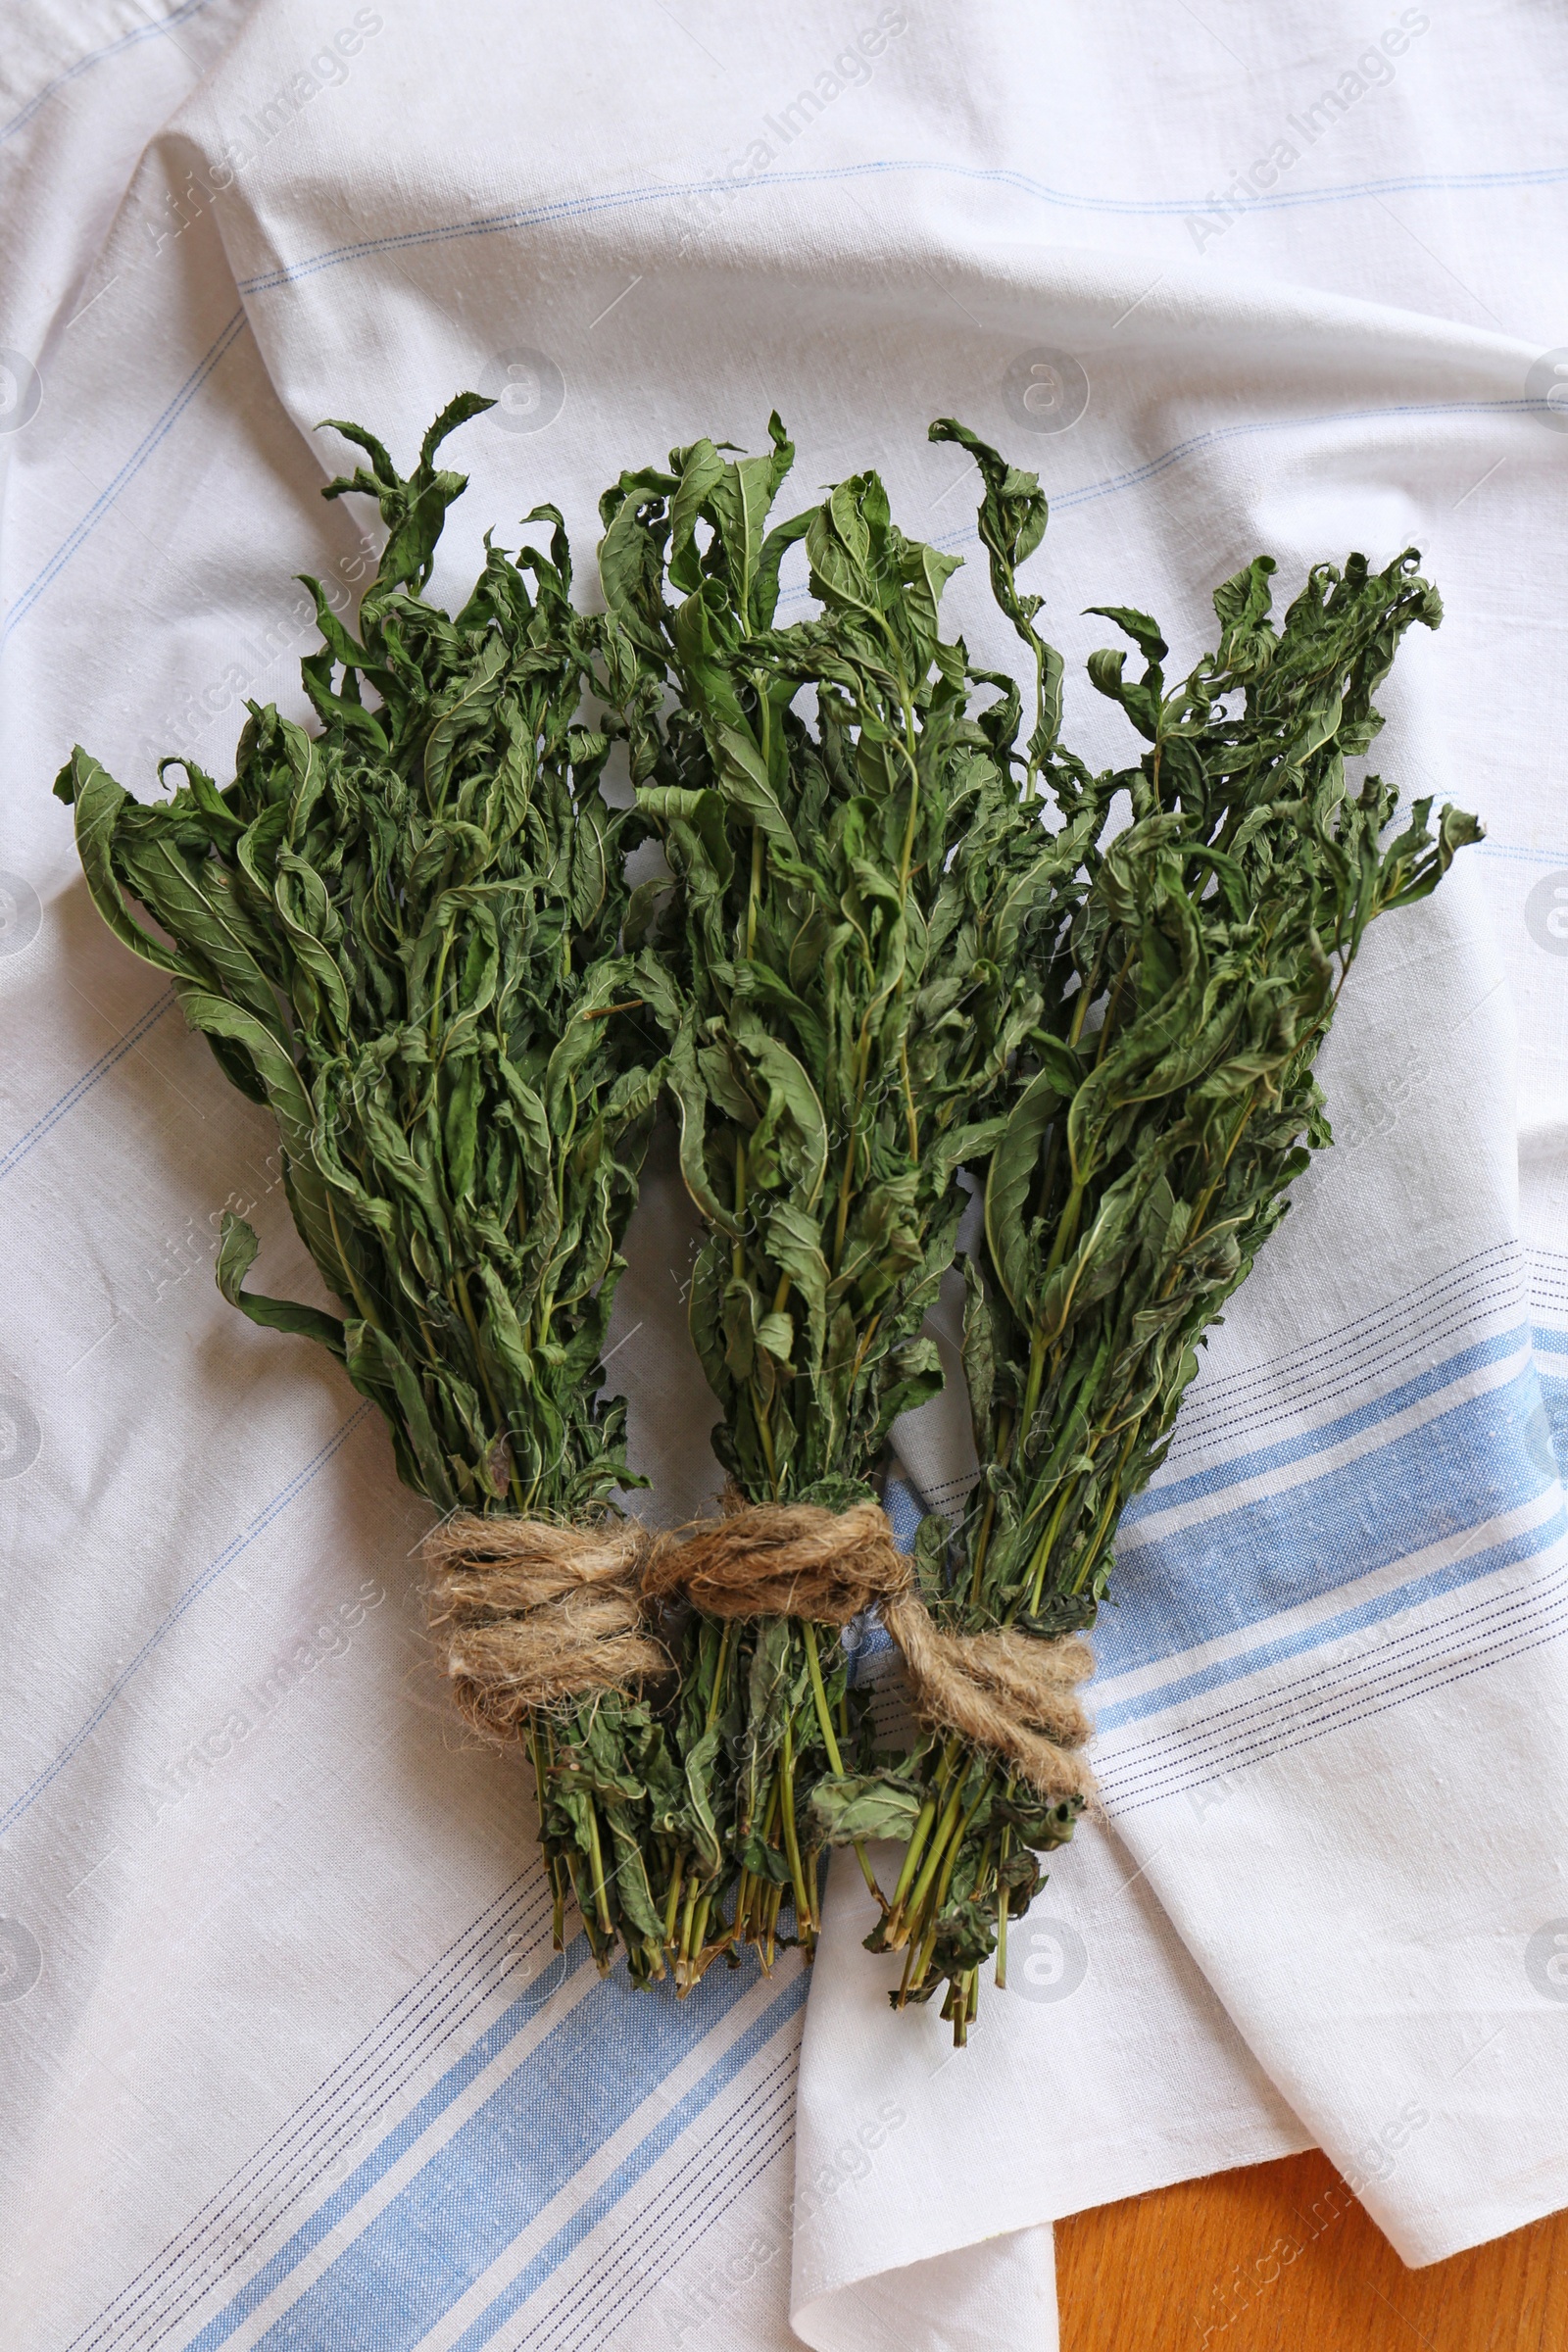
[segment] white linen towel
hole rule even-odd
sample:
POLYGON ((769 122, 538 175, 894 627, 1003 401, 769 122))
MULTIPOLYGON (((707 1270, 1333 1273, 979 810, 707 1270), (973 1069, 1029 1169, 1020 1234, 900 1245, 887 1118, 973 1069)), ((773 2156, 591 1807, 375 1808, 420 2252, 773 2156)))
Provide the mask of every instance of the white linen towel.
MULTIPOLYGON (((1049 2347, 1054 2328, 1049 2221, 1084 2204, 1321 2140, 1408 2261, 1430 2260, 1564 2203, 1561 1497, 1548 1419, 1568 1420, 1563 981, 1568 871, 1559 662, 1564 564, 1563 29, 1520 0, 1467 19, 1222 0, 1156 32, 1127 6, 800 7, 778 24, 699 0, 556 13, 273 0, 120 21, 57 0, 34 49, 9 28, 0 272, 3 1093, 6 1779, 0 1810, 8 2341, 27 2346, 775 2344, 1049 2347), (1068 733, 1094 756, 1121 753, 1120 720, 1082 687, 1088 603, 1137 600, 1196 655, 1213 584, 1267 547, 1288 592, 1316 558, 1422 545, 1450 619, 1400 657, 1379 761, 1407 788, 1480 808, 1492 834, 1430 905, 1374 932, 1322 1065, 1339 1142, 1217 1334, 1165 1473, 1129 1518, 1094 1692, 1108 1821, 1055 1859, 1024 1968, 956 2058, 932 2018, 893 2018, 842 1872, 809 2000, 793 2155, 791 2084, 806 1981, 712 1978, 689 2008, 640 1999, 545 1950, 520 1775, 456 1744, 422 1661, 411 1551, 424 1523, 372 1418, 325 1362, 237 1322, 210 1285, 214 1217, 227 1196, 261 1230, 271 1288, 304 1279, 266 1128, 90 912, 49 777, 77 737, 144 796, 158 756, 186 751, 225 775, 245 695, 296 709, 314 570, 348 610, 366 568, 366 519, 316 496, 345 453, 320 416, 355 416, 406 458, 445 399, 471 382, 504 402, 450 445, 473 484, 453 517, 436 593, 466 586, 485 529, 558 498, 586 574, 605 482, 704 430, 756 446, 776 404, 799 443, 798 492, 876 463, 906 524, 971 558, 948 597, 977 658, 1010 664, 975 552, 967 471, 923 429, 954 412, 1042 473, 1054 518, 1032 571, 1073 673, 1068 733)), ((678 1328, 689 1226, 668 1165, 653 1170, 612 1342, 663 1517, 708 1493, 707 1399, 678 1328)), ((953 1398, 900 1437, 915 1484, 951 1501, 964 1462, 953 1398)))

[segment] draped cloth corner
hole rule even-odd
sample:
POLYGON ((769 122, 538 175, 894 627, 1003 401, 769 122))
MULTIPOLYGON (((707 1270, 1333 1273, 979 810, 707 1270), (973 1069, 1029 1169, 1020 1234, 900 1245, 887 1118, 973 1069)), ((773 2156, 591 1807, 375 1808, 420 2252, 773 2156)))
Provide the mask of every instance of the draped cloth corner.
POLYGON ((428 1623, 442 1652, 457 1707, 473 1728, 493 1742, 522 1739, 531 1713, 568 1705, 602 1691, 635 1691, 645 1677, 669 1673, 670 1659, 646 1629, 637 1573, 646 1534, 635 1522, 607 1521, 575 1526, 516 1517, 484 1518, 461 1512, 431 1531, 421 1548, 428 1579, 428 1623))
POLYGON ((839 1513, 816 1504, 749 1504, 732 1488, 723 1497, 723 1516, 652 1540, 641 1569, 644 1593, 661 1600, 682 1592, 711 1616, 787 1615, 842 1626, 874 1602, 908 1670, 916 1711, 927 1724, 996 1752, 1046 1801, 1090 1801, 1095 1786, 1083 1748, 1093 1729, 1076 1690, 1095 1671, 1091 1647, 1079 1637, 1041 1638, 1004 1627, 969 1635, 940 1631, 917 1592, 909 1556, 898 1549, 885 1512, 869 1500, 839 1513))

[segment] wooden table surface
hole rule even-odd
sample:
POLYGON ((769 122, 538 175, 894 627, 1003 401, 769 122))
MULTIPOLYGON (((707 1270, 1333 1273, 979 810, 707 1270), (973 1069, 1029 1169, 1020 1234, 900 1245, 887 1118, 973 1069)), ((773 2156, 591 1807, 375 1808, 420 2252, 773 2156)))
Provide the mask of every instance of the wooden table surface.
POLYGON ((1403 2266, 1323 2155, 1315 2152, 1247 2168, 1101 2208, 1057 2225, 1055 2235, 1062 2352, 1568 2352, 1568 2213, 1554 2217, 1470 2252, 1414 2272, 1403 2266))

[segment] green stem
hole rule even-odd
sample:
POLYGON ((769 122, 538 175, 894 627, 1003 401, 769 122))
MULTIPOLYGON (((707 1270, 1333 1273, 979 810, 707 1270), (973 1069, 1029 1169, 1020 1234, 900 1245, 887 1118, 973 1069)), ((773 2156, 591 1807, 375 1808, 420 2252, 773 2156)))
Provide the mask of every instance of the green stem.
POLYGON ((546 1773, 540 1745, 540 1729, 538 1716, 530 1716, 528 1742, 535 1774, 541 1844, 545 1852, 552 1894, 552 1925, 554 1949, 564 1949, 564 1890, 562 1884, 560 1858, 551 1848, 546 1838, 546 1773))
POLYGON ((710 1731, 717 1720, 722 1694, 729 1646, 734 1619, 724 1619, 719 1643, 714 1663, 712 1684, 705 1719, 705 1731, 710 1731))
POLYGON ((689 1960, 693 1923, 699 1898, 700 1882, 695 1870, 690 1877, 682 1920, 676 1970, 677 1984, 683 1991, 689 1988, 689 1960))
POLYGON ((663 1923, 664 1940, 666 1947, 674 1948, 675 1929, 685 1874, 684 1859, 683 1855, 678 1857, 670 1877, 663 1923))
POLYGON ((1051 1520, 1039 1541, 1028 1571, 1029 1581, 1029 1613, 1037 1613, 1041 1604, 1047 1568, 1060 1532, 1061 1523, 1070 1503, 1080 1487, 1082 1479, 1074 1478, 1063 1488, 1051 1520))
POLYGON ((892 1917, 895 1923, 902 1914, 904 1903, 936 1814, 936 1799, 929 1795, 922 1803, 908 1840, 894 1896, 892 1917))
POLYGON ((1083 1590, 1109 1535, 1119 1505, 1121 1480, 1137 1432, 1136 1422, 1127 1431, 1105 1501, 1090 1544, 1074 1577, 1072 1591, 1076 1593, 1083 1590))
POLYGON ((934 1877, 942 1865, 948 1841, 958 1819, 962 1787, 962 1775, 956 1775, 952 1792, 942 1813, 930 1850, 917 1878, 907 1905, 911 1933, 914 1921, 922 1916, 934 1877))
POLYGON ((613 1921, 610 1910, 608 1891, 605 1884, 602 1849, 596 1805, 591 1795, 587 1801, 594 1901, 596 1913, 600 1927, 607 1936, 613 1936, 613 1921))
POLYGON ((780 1797, 785 1847, 789 1861, 798 1921, 803 1939, 808 1941, 816 1923, 807 1889, 799 1845, 795 1815, 793 1736, 791 1722, 786 1718, 780 1767, 780 1797))
POLYGON ((336 1251, 362 1319, 378 1331, 384 1328, 371 1303, 363 1293, 352 1263, 344 1248, 330 1190, 327 1186, 324 1195, 336 1251))
MULTIPOLYGON (((832 1772, 837 1777, 843 1778, 842 1757, 834 1732, 820 1665, 813 1622, 805 1619, 803 1626, 808 1670, 819 1726, 832 1772)), ((884 1910, 887 1906, 868 1859, 863 1840, 857 1838, 854 1842, 854 1849, 867 1886, 884 1910)))
MULTIPOLYGON (((675 1952, 675 1930, 683 1889, 687 1897, 677 1960, 683 1960, 700 1880, 686 1848, 679 1849, 672 1868, 664 1917, 664 1939, 666 1947, 675 1952)), ((705 1732, 712 1730, 721 1708, 728 1653, 734 1620, 722 1619, 705 1718, 705 1732)))
POLYGON ((831 1770, 836 1777, 843 1777, 843 1764, 830 1715, 815 1636, 815 1624, 809 1620, 802 1620, 802 1627, 808 1670, 818 1722, 831 1770))
POLYGON ((916 1920, 922 1920, 927 1930, 913 1985, 923 1983, 934 1948, 938 1919, 948 1896, 956 1864, 968 1832, 990 1789, 993 1767, 988 1764, 974 1802, 956 1827, 952 1826, 963 1781, 959 1775, 935 1846, 922 1877, 929 1897, 922 1903, 920 1887, 911 1906, 911 1941, 916 1920), (940 1860, 941 1868, 933 1889, 930 1884, 930 1874, 940 1860))
POLYGON ((746 924, 746 956, 749 960, 755 956, 756 934, 759 904, 762 877, 763 834, 760 825, 754 825, 752 840, 751 870, 746 924))
MULTIPOLYGON (((970 1590, 970 1606, 978 1607, 982 1595, 984 1568, 995 1521, 996 1495, 994 1491, 988 1494, 981 1524, 976 1541, 970 1590)), ((1007 1467, 1013 1431, 1010 1411, 1004 1409, 999 1419, 996 1453, 998 1467, 1007 1467)))

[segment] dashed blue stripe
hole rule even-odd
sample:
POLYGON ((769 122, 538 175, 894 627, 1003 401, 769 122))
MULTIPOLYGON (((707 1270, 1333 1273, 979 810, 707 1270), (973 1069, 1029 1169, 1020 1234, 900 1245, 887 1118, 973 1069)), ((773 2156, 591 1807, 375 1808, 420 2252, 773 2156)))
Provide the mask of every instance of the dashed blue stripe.
POLYGON ((0 1181, 4 1180, 12 1171, 84 1098, 106 1074, 130 1053, 172 1005, 175 998, 172 989, 155 1001, 131 1028, 108 1051, 0 1156, 0 1181))
MULTIPOLYGON (((1095 196, 1054 188, 1014 170, 960 166, 941 160, 894 158, 809 171, 768 172, 738 179, 725 176, 654 184, 514 208, 480 218, 341 245, 240 282, 243 294, 274 291, 312 275, 375 254, 498 233, 545 222, 710 196, 737 197, 782 186, 816 185, 901 173, 926 174, 1010 188, 1048 207, 1097 215, 1140 219, 1182 219, 1213 213, 1207 196, 1144 200, 1095 196)), ((1477 192, 1559 184, 1568 179, 1568 166, 1544 166, 1518 171, 1449 174, 1410 174, 1332 188, 1282 189, 1250 198, 1246 210, 1277 211, 1420 192, 1477 192)))
POLYGON ((17 114, 0 126, 0 145, 22 129, 58 91, 97 65, 147 39, 163 37, 173 27, 197 16, 213 4, 213 0, 184 0, 162 19, 134 29, 89 53, 50 81, 17 114))
POLYGON ((1535 1500, 1555 1481, 1555 1469, 1535 1440, 1542 1402, 1532 1367, 1504 1386, 1470 1398, 1370 1453, 1287 1491, 1269 1494, 1210 1520, 1117 1549, 1119 1606, 1102 1612, 1096 1631, 1100 1671, 1108 1676, 1160 1662, 1300 1606, 1443 1540, 1459 1539, 1535 1500))
POLYGON ((1102 1702, 1095 1710, 1097 1730, 1103 1732, 1152 1715, 1312 1649, 1328 1645, 1349 1634, 1413 1609, 1504 1568, 1545 1554, 1568 1533, 1568 1514, 1560 1507, 1540 1526, 1425 1574, 1303 1629, 1197 1669, 1150 1690, 1122 1700, 1102 1702))
POLYGON ((37 575, 16 598, 0 625, 1 645, 83 545, 156 448, 161 444, 247 324, 244 309, 236 313, 122 467, 37 575))

